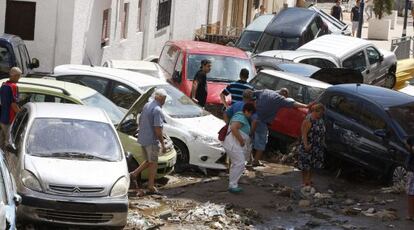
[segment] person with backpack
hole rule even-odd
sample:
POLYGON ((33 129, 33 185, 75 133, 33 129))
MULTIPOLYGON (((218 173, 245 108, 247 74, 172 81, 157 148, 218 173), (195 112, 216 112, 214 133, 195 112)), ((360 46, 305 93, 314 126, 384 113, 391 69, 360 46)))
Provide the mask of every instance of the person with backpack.
POLYGON ((18 101, 18 88, 16 83, 18 82, 21 76, 22 72, 19 67, 12 67, 9 72, 9 80, 4 83, 3 84, 0 89, 0 100, 1 104, 0 121, 0 146, 4 151, 4 149, 8 143, 9 139, 9 132, 10 126, 14 119, 16 114, 21 110, 17 103, 18 101))
POLYGON ((251 153, 251 141, 250 136, 251 128, 249 120, 255 111, 255 106, 251 103, 246 103, 243 107, 242 111, 235 113, 232 117, 229 123, 229 127, 226 136, 224 140, 223 146, 231 161, 230 171, 229 176, 229 182, 228 191, 231 193, 239 193, 243 191, 238 185, 239 180, 244 172, 245 168, 246 155, 251 153))

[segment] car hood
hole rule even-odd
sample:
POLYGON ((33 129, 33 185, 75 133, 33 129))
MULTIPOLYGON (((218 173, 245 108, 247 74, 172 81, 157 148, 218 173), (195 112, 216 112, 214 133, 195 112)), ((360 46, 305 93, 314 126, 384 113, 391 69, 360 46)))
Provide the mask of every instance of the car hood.
POLYGON ((113 162, 94 160, 87 160, 65 159, 41 157, 25 155, 24 164, 25 169, 33 173, 39 180, 44 190, 50 184, 73 186, 96 187, 103 187, 109 190, 119 178, 128 175, 126 162, 124 157, 122 161, 113 162))
POLYGON ((323 68, 311 75, 310 77, 314 79, 334 85, 338 84, 355 83, 363 83, 363 77, 361 73, 355 70, 350 69, 336 68, 323 68))
POLYGON ((205 116, 190 118, 180 118, 174 119, 177 125, 181 125, 180 126, 197 133, 203 135, 211 137, 217 138, 218 132, 225 124, 222 120, 210 114, 206 116, 205 116))
POLYGON ((207 103, 212 104, 222 104, 220 99, 220 95, 221 93, 226 87, 230 82, 214 82, 208 81, 208 88, 207 103))

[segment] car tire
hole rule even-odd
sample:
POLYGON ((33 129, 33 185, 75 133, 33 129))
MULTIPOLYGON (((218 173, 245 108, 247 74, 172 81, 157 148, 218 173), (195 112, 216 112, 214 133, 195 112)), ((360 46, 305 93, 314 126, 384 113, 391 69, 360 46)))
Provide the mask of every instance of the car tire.
POLYGON ((406 186, 407 180, 407 171, 404 166, 398 165, 396 166, 394 166, 390 172, 389 177, 389 184, 394 187, 400 187, 404 188, 406 186))
POLYGON ((187 167, 189 164, 189 151, 186 145, 180 140, 175 138, 171 138, 173 142, 174 146, 174 150, 175 149, 177 154, 177 158, 176 165, 175 164, 176 171, 180 171, 183 167, 187 167))
POLYGON ((391 89, 395 86, 396 82, 396 77, 395 73, 389 72, 385 75, 384 87, 387 88, 391 89))

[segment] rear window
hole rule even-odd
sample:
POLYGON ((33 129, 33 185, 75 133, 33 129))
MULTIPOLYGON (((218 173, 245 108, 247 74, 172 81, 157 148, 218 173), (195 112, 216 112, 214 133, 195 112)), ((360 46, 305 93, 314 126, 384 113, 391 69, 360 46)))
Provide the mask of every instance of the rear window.
POLYGON ((300 38, 298 37, 294 37, 288 38, 273 36, 269 34, 265 33, 263 33, 263 35, 259 42, 258 41, 256 52, 254 53, 259 53, 270 50, 293 50, 297 49, 300 45, 300 38))

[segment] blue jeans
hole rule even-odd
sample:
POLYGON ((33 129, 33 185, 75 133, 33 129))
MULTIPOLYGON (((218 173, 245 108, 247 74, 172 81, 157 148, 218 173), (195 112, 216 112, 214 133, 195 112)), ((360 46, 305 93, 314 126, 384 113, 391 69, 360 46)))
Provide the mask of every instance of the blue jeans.
POLYGON ((267 124, 259 120, 258 122, 257 120, 257 124, 254 136, 253 148, 256 150, 260 151, 264 151, 266 147, 268 136, 268 129, 267 124))

